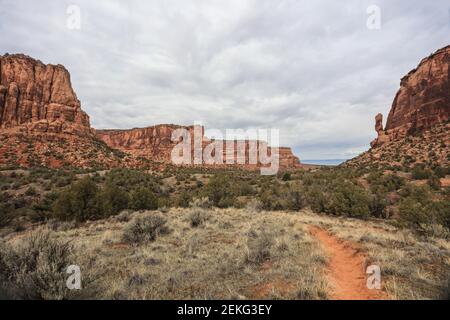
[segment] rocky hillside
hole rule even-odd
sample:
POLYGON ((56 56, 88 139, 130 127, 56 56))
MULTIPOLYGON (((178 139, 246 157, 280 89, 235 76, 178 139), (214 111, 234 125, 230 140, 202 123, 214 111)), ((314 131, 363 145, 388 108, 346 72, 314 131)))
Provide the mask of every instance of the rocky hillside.
POLYGON ((383 114, 377 114, 375 127, 378 137, 371 143, 372 149, 347 163, 349 165, 368 165, 372 163, 409 167, 419 163, 428 164, 432 166, 439 165, 449 166, 449 150, 450 136, 449 132, 450 104, 450 45, 439 50, 421 61, 418 67, 406 75, 401 81, 400 89, 395 98, 385 126, 383 128, 383 114))
MULTIPOLYGON (((46 65, 39 61, 21 54, 13 55, 0 56, 0 166, 19 166, 23 167, 38 166, 58 167, 69 166, 88 168, 93 167, 151 167, 171 164, 171 151, 176 144, 171 141, 172 131, 184 127, 173 125, 160 125, 142 129, 120 130, 94 130, 90 125, 89 116, 81 109, 81 105, 72 87, 69 72, 61 65, 46 65)), ((300 165, 299 160, 289 148, 280 148, 280 165, 285 168, 292 168, 300 165)), ((203 136, 203 147, 212 142, 203 136)), ((252 166, 238 165, 245 168, 253 168, 252 166)), ((194 127, 185 127, 192 131, 194 127)), ((232 156, 237 159, 237 154, 232 156)))

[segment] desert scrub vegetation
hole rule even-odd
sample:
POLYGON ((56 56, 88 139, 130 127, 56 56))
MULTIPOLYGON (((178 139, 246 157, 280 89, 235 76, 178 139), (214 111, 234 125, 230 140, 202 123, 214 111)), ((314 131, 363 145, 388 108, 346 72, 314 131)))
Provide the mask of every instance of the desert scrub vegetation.
POLYGON ((158 199, 151 190, 141 187, 131 192, 130 199, 131 197, 130 205, 130 209, 137 210, 154 210, 158 209, 158 199))
POLYGON ((123 241, 130 244, 136 244, 148 242, 156 240, 157 236, 163 235, 169 233, 169 229, 166 225, 167 222, 166 219, 159 215, 150 215, 152 216, 137 217, 128 224, 125 229, 123 235, 123 241))
MULTIPOLYGON (((188 208, 194 199, 208 198, 214 207, 225 208, 245 208, 256 199, 264 210, 277 211, 285 210, 296 211, 309 207, 318 213, 356 217, 364 219, 374 217, 378 218, 397 219, 399 206, 403 197, 402 193, 413 181, 411 172, 401 172, 401 168, 393 166, 388 170, 371 167, 361 169, 339 168, 325 168, 308 171, 296 171, 281 173, 277 176, 263 177, 256 172, 237 170, 216 170, 204 168, 175 168, 169 167, 160 172, 120 169, 102 171, 69 169, 63 170, 54 170, 39 168, 28 170, 16 170, 0 172, 0 183, 13 212, 17 209, 35 210, 34 221, 44 221, 51 218, 64 219, 76 219, 80 221, 102 219, 127 209, 136 210, 154 210, 161 208, 181 207, 188 208), (88 188, 92 189, 91 194, 96 196, 89 196, 88 188)), ((440 180, 450 171, 444 166, 421 165, 416 168, 429 173, 428 183, 432 191, 429 195, 433 201, 448 198, 448 194, 444 193, 440 180)))
POLYGON ((307 198, 310 205, 313 210, 319 213, 326 213, 332 215, 365 218, 376 214, 370 209, 374 207, 371 206, 373 197, 366 189, 353 180, 335 180, 330 177, 326 177, 324 181, 318 180, 314 180, 308 185, 306 187, 307 198))
POLYGON ((220 175, 216 175, 210 179, 207 185, 203 188, 202 193, 204 196, 209 198, 215 206, 221 208, 225 208, 233 206, 236 197, 239 193, 238 185, 234 184, 232 179, 227 175, 222 174, 220 175))
POLYGON ((430 234, 432 236, 439 235, 435 232, 437 224, 447 230, 441 231, 444 235, 448 234, 448 230, 450 230, 450 201, 448 198, 440 200, 432 200, 432 197, 430 188, 426 186, 410 186, 403 191, 403 197, 399 204, 398 213, 398 223, 421 232, 430 234))
POLYGON ((87 176, 73 183, 66 189, 60 192, 52 206, 54 217, 64 221, 71 220, 82 221, 100 219, 115 215, 130 207, 136 210, 147 209, 157 209, 157 200, 151 192, 143 188, 138 189, 130 194, 111 182, 107 182, 103 187, 99 187, 91 177, 87 176))
MULTIPOLYGON (((248 234, 247 246, 246 251, 245 261, 251 263, 261 264, 269 260, 271 256, 271 250, 275 242, 273 234, 272 234, 266 230, 263 230, 259 233, 251 229, 248 234)), ((285 243, 283 243, 283 247, 288 245, 285 243)))
MULTIPOLYGON (((70 229, 57 229, 54 234, 62 243, 69 242, 73 247, 74 253, 80 252, 81 264, 88 265, 91 270, 103 270, 101 275, 95 282, 95 295, 89 298, 104 299, 326 299, 328 290, 324 274, 326 262, 319 245, 310 237, 307 226, 298 222, 297 214, 285 212, 260 212, 256 214, 244 209, 208 209, 210 216, 209 221, 200 228, 192 228, 188 216, 191 209, 178 209, 174 208, 163 214, 152 212, 137 212, 129 214, 130 222, 120 221, 114 217, 96 221, 70 229), (148 241, 138 237, 130 243, 122 237, 134 221, 162 215, 166 223, 162 224, 171 231, 148 241), (268 248, 263 236, 266 231, 270 231, 270 244, 268 248)), ((149 234, 141 224, 137 229, 137 234, 149 234)), ((154 226, 161 226, 161 219, 156 223, 150 222, 151 230, 155 230, 154 226)))
POLYGON ((210 216, 209 212, 205 209, 200 207, 193 207, 190 211, 189 216, 190 225, 194 228, 199 227, 203 225, 209 220, 210 216))
MULTIPOLYGON (((106 218, 118 214, 124 210, 155 210, 159 208, 190 207, 195 199, 208 198, 211 206, 222 208, 244 208, 257 204, 256 212, 260 209, 271 211, 298 211, 310 207, 314 212, 337 216, 357 217, 362 219, 379 218, 397 220, 407 228, 417 228, 421 232, 419 227, 424 221, 416 222, 411 220, 421 215, 404 215, 405 208, 419 207, 410 200, 405 201, 407 191, 414 182, 412 172, 400 172, 401 168, 393 166, 388 170, 371 167, 361 169, 339 168, 324 168, 308 171, 296 171, 281 173, 277 176, 269 177, 260 176, 257 172, 234 170, 215 170, 204 168, 168 168, 160 172, 146 172, 137 170, 119 169, 102 171, 92 170, 54 170, 39 168, 28 170, 16 170, 0 172, 0 182, 4 196, 4 208, 8 208, 9 215, 3 215, 3 225, 22 224, 21 220, 27 220, 32 223, 45 221, 50 219, 86 221, 106 218)), ((448 173, 448 167, 442 166, 420 165, 415 169, 429 172, 428 184, 431 191, 427 196, 434 209, 442 207, 442 201, 448 198, 448 191, 442 187, 440 179, 448 173)), ((428 222, 449 229, 445 212, 440 214, 441 218, 428 222)))
POLYGON ((75 291, 70 291, 66 286, 66 269, 76 261, 73 255, 73 248, 69 241, 60 241, 53 236, 49 231, 43 229, 35 231, 16 244, 0 242, 0 278, 4 296, 9 299, 56 300, 76 298, 77 296, 75 291))

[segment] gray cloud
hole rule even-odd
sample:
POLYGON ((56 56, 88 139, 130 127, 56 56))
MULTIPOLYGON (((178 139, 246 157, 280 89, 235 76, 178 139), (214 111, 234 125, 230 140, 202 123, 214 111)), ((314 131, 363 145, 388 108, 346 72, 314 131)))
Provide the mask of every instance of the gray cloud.
POLYGON ((365 149, 374 137, 374 115, 379 112, 387 114, 402 76, 417 65, 424 56, 449 43, 449 17, 447 0, 425 1, 350 0, 343 3, 337 1, 261 0, 135 1, 106 0, 90 1, 84 0, 58 1, 0 0, 0 52, 22 52, 48 63, 62 63, 71 71, 73 85, 84 108, 91 116, 92 125, 97 128, 130 128, 162 123, 190 124, 200 120, 209 128, 280 128, 282 144, 292 146, 303 159, 348 158, 365 149), (367 7, 375 3, 381 8, 382 28, 376 31, 366 29, 367 7), (66 29, 67 7, 72 4, 81 8, 82 30, 66 29))

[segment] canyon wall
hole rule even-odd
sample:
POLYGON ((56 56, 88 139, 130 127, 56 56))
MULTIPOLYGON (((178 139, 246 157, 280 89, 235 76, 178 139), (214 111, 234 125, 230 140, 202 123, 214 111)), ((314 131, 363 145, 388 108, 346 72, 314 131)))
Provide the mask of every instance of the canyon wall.
POLYGON ((13 129, 25 132, 58 133, 85 135, 92 134, 87 114, 81 110, 80 103, 71 85, 69 72, 62 65, 46 65, 27 56, 20 55, 8 55, 0 56, 0 129, 13 129))
POLYGON ((378 147, 387 142, 401 139, 407 136, 426 131, 437 125, 444 124, 449 121, 450 113, 450 84, 449 80, 450 74, 450 45, 437 51, 433 54, 421 61, 418 67, 410 72, 401 80, 400 89, 396 95, 390 112, 387 120, 386 127, 383 129, 383 117, 380 113, 376 118, 376 130, 378 134, 378 138, 372 142, 372 147, 378 147))
MULTIPOLYGON (((109 146, 137 157, 141 157, 161 162, 171 163, 171 153, 178 143, 172 140, 172 135, 175 130, 180 129, 185 129, 191 136, 190 160, 194 163, 194 134, 195 126, 158 125, 145 128, 138 128, 127 130, 96 130, 97 136, 109 146)), ((264 147, 261 151, 267 150, 267 154, 271 155, 272 150, 265 142, 248 140, 240 141, 232 141, 227 144, 233 146, 233 154, 226 149, 227 141, 216 140, 212 140, 204 135, 205 131, 204 127, 197 127, 200 134, 199 143, 202 154, 210 145, 212 149, 221 150, 223 162, 217 166, 226 166, 228 161, 234 164, 247 168, 257 168, 263 166, 258 156, 256 160, 251 162, 250 151, 254 145, 257 154, 259 154, 260 148, 264 147), (214 148, 213 144, 221 143, 221 148, 214 148)), ((279 150, 279 159, 280 167, 285 168, 295 168, 300 166, 300 159, 294 155, 291 148, 281 147, 279 150)), ((215 158, 215 152, 212 150, 210 155, 215 158)), ((205 161, 201 164, 208 165, 205 161)))
MULTIPOLYGON (((89 116, 83 111, 71 84, 70 73, 61 65, 47 65, 26 55, 18 54, 12 55, 6 54, 0 57, 0 164, 12 165, 14 161, 22 166, 33 165, 52 165, 52 164, 87 167, 91 166, 132 166, 141 163, 157 162, 163 164, 172 164, 171 153, 177 143, 172 142, 172 133, 177 129, 186 129, 192 134, 195 126, 186 127, 174 125, 159 125, 142 129, 120 130, 95 130, 90 127, 89 116), (118 150, 126 153, 126 161, 119 155, 118 150)), ((248 152, 252 143, 246 140, 244 156, 236 151, 232 154, 223 149, 224 160, 232 158, 237 166, 248 168, 257 167, 262 165, 258 161, 253 167, 250 163, 248 152)), ((279 148, 280 166, 284 168, 293 168, 300 165, 299 160, 289 148, 279 148)), ((204 129, 200 128, 202 150, 212 142, 204 135, 204 129)), ((258 146, 263 146, 263 142, 256 142, 258 146)))

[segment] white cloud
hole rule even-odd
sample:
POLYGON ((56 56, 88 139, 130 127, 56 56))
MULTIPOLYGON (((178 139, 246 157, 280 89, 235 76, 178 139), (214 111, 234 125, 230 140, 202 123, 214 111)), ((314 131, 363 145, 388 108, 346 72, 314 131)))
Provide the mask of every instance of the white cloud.
POLYGON ((161 123, 191 124, 198 119, 210 128, 280 128, 282 144, 292 146, 303 159, 344 158, 363 150, 375 136, 373 118, 378 111, 387 114, 402 76, 417 65, 421 58, 449 43, 448 3, 443 0, 428 2, 421 1, 351 0, 344 3, 336 1, 262 0, 133 1, 107 0, 90 1, 84 0, 58 1, 0 0, 0 52, 22 52, 48 63, 62 63, 71 71, 73 85, 84 108, 91 116, 92 126, 99 128, 124 128, 146 126, 161 123), (79 31, 66 29, 66 9, 73 3, 81 8, 82 25, 79 31), (368 30, 366 8, 374 3, 381 8, 382 25, 379 31, 368 30))

